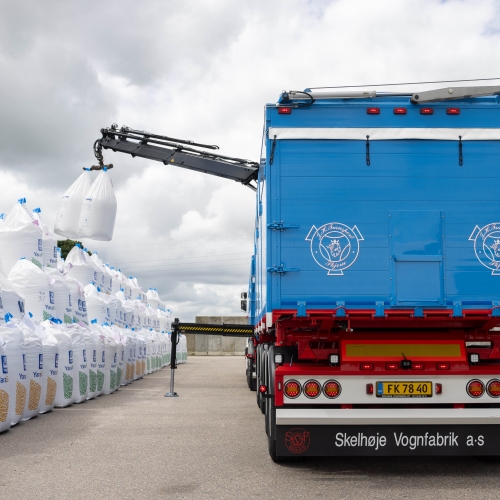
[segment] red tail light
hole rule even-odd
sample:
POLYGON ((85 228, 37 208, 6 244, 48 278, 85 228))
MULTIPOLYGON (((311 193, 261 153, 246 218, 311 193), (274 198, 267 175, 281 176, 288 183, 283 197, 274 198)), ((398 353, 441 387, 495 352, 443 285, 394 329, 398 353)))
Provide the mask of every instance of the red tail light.
POLYGON ((333 380, 328 380, 323 386, 323 392, 326 397, 330 399, 333 399, 339 396, 341 392, 341 387, 340 385, 337 381, 333 380))
POLYGON ((370 384, 366 384, 366 394, 371 395, 374 393, 374 387, 372 383, 368 383, 370 384))
POLYGON ((372 370, 374 369, 374 365, 371 363, 361 363, 360 366, 360 370, 372 370))
POLYGON ((318 397, 321 392, 321 388, 319 383, 314 380, 310 380, 305 383, 303 387, 303 391, 305 396, 311 399, 318 397))
POLYGON ((500 397, 500 380, 494 379, 495 380, 490 380, 487 385, 487 391, 490 396, 495 398, 500 397))
POLYGON ((399 368, 399 364, 397 363, 386 363, 385 368, 388 370, 398 370, 399 368))
POLYGON ((460 113, 460 108, 447 108, 446 113, 449 115, 459 115, 460 113))
POLYGON ((439 370, 450 370, 450 364, 448 363, 437 363, 436 365, 436 369, 439 370))
POLYGON ((435 386, 435 394, 442 394, 442 384, 438 383, 436 383, 435 386))
POLYGON ((292 108, 291 107, 279 106, 278 109, 278 114, 291 114, 292 110, 292 108))
POLYGON ((393 112, 395 113, 393 114, 403 115, 407 114, 407 109, 403 107, 396 107, 398 108, 394 108, 393 112))
POLYGON ((267 393, 267 387, 264 385, 260 385, 259 388, 259 392, 263 394, 267 393))
POLYGON ((371 108, 367 108, 367 114, 380 114, 380 108, 376 107, 369 107, 371 108))
POLYGON ((466 389, 469 396, 473 398, 477 398, 481 397, 484 393, 485 389, 483 382, 479 380, 475 379, 476 380, 471 380, 467 385, 466 389))
POLYGON ((301 388, 300 383, 294 380, 288 380, 284 385, 284 392, 287 397, 293 399, 297 398, 301 393, 301 388))
POLYGON ((432 115, 434 111, 433 108, 421 108, 420 110, 420 114, 427 115, 432 115))
POLYGON ((423 370, 425 369, 425 365, 422 363, 413 363, 412 365, 412 369, 417 370, 423 370))

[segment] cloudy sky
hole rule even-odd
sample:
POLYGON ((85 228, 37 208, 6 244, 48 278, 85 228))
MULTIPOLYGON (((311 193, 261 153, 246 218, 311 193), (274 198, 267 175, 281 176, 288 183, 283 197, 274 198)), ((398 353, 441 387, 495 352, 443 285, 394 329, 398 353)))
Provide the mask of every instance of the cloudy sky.
MULTIPOLYGON (((263 105, 275 102, 283 89, 303 89, 307 87, 500 77, 500 2, 493 0, 273 0, 140 0, 75 1, 0 0, 0 212, 8 211, 19 197, 27 197, 29 208, 40 206, 46 223, 53 224, 60 198, 84 167, 94 164, 92 145, 102 127, 115 123, 162 134, 221 146, 221 153, 258 161, 262 131, 263 105)), ((239 293, 246 289, 254 219, 254 195, 251 190, 231 181, 106 151, 105 159, 116 166, 111 172, 119 204, 114 239, 110 242, 83 241, 107 262, 136 277, 144 288, 155 287, 177 316, 186 322, 201 314, 220 315, 239 314, 239 293)), ((425 88, 419 85, 404 87, 411 90, 425 88)))

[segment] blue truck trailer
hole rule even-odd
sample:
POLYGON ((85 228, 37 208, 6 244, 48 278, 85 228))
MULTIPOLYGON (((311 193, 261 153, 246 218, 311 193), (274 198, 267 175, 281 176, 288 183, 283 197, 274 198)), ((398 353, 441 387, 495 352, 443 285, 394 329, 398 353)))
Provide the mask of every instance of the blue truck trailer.
POLYGON ((244 299, 254 331, 247 352, 247 375, 250 388, 257 389, 257 404, 265 416, 270 456, 277 462, 308 456, 463 455, 499 455, 500 449, 500 205, 497 184, 500 177, 500 87, 450 87, 416 93, 377 93, 373 91, 285 91, 276 103, 267 105, 260 163, 215 155, 204 146, 115 126, 102 130, 103 136, 96 144, 97 157, 107 148, 233 179, 256 190, 255 241, 248 291, 244 299))

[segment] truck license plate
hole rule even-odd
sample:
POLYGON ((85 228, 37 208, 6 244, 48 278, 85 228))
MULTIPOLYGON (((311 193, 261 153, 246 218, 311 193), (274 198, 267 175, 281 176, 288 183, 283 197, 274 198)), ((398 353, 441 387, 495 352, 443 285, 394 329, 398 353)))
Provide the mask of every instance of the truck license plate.
POLYGON ((409 381, 401 382, 377 382, 376 387, 377 387, 376 394, 377 397, 393 398, 402 397, 432 397, 432 382, 413 382, 409 381))

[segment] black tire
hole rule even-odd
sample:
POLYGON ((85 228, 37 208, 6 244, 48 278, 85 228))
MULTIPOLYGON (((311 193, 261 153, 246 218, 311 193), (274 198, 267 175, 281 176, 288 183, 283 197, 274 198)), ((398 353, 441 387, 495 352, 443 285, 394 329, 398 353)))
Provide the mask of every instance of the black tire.
MULTIPOLYGON (((259 381, 259 386, 261 385, 265 385, 266 383, 267 375, 266 377, 267 369, 267 362, 268 356, 266 351, 263 351, 263 353, 261 365, 261 381, 259 381)), ((268 399, 261 396, 260 401, 260 409, 263 414, 267 413, 266 412, 266 399, 268 399)))
POLYGON ((252 360, 250 360, 250 390, 252 391, 256 391, 257 389, 257 382, 256 378, 253 377, 253 373, 255 369, 255 362, 252 360))
POLYGON ((256 398, 257 405, 260 409, 261 398, 261 394, 258 388, 261 384, 260 379, 262 352, 261 346, 259 345, 256 350, 256 389, 257 387, 256 398))

